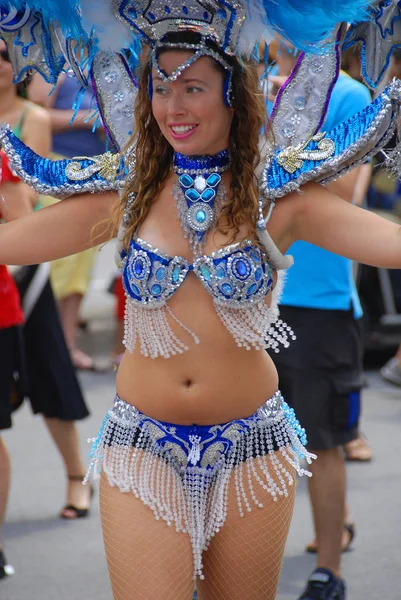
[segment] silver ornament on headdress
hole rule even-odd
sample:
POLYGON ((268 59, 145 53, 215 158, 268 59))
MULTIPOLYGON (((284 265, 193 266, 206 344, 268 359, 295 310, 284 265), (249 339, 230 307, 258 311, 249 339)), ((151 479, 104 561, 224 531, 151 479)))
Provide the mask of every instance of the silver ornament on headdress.
POLYGON ((224 95, 227 104, 231 105, 231 89, 232 57, 236 54, 240 32, 246 16, 245 6, 239 2, 200 0, 187 0, 179 2, 171 0, 154 0, 143 2, 131 0, 113 0, 113 11, 117 18, 141 36, 151 48, 151 58, 153 66, 164 81, 173 82, 190 66, 201 56, 209 56, 218 61, 227 72, 227 78, 224 95), (162 47, 178 48, 191 51, 195 53, 169 75, 163 71, 158 62, 158 50, 162 47), (166 35, 185 33, 198 34, 193 42, 189 40, 173 42, 166 35))
POLYGON ((225 54, 234 55, 236 51, 240 32, 246 15, 246 10, 243 3, 223 0, 219 1, 211 0, 187 0, 183 1, 171 0, 154 0, 148 1, 122 0, 113 0, 113 11, 117 18, 143 37, 146 43, 153 47, 168 33, 192 30, 198 33, 204 38, 212 39, 225 54))

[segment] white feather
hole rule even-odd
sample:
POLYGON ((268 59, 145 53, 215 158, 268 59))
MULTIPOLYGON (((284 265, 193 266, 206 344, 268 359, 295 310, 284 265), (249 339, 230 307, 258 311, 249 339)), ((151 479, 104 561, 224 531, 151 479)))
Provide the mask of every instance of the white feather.
POLYGON ((95 26, 95 34, 98 40, 98 45, 101 50, 119 52, 121 48, 129 46, 132 40, 133 35, 129 28, 117 19, 110 8, 112 3, 108 0, 81 0, 81 7, 83 24, 89 35, 95 26))
POLYGON ((263 40, 270 44, 274 36, 273 31, 268 26, 266 19, 266 13, 259 0, 242 0, 245 2, 247 9, 247 15, 240 34, 237 49, 239 54, 251 55, 254 50, 255 46, 263 40))

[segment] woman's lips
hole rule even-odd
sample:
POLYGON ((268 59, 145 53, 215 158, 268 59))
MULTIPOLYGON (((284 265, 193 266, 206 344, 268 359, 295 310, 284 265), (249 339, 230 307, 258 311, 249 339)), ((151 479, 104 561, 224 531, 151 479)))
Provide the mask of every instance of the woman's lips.
POLYGON ((189 137, 195 132, 198 126, 194 124, 188 125, 190 124, 176 124, 168 126, 174 139, 179 140, 187 139, 189 137))

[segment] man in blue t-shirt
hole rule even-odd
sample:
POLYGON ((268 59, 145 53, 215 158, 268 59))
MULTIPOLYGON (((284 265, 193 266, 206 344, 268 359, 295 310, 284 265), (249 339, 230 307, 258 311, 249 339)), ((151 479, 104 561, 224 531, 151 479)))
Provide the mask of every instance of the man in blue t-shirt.
MULTIPOLYGON (((345 516, 346 477, 342 446, 358 437, 359 403, 362 368, 361 344, 358 322, 362 312, 352 275, 352 261, 304 242, 297 242, 288 251, 296 260, 289 272, 281 304, 281 318, 289 323, 297 335, 297 341, 274 358, 279 374, 281 390, 307 432, 309 450, 317 454, 318 458, 311 467, 313 476, 308 483, 316 535, 315 549, 312 544, 309 551, 317 551, 317 566, 299 600, 345 600, 345 585, 341 577, 340 561, 342 546, 349 545, 354 533, 345 516)), ((329 131, 361 110, 370 102, 370 94, 365 86, 341 73, 334 88, 323 130, 329 131)), ((366 165, 355 170, 328 187, 344 200, 353 201, 358 184, 366 174, 366 165)), ((279 75, 288 76, 297 58, 284 46, 277 59, 279 75)))

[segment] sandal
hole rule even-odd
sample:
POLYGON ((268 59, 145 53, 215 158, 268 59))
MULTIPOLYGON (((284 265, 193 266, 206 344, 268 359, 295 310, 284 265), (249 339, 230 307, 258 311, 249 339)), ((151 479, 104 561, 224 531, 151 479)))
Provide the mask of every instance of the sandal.
MULTIPOLYGON (((79 508, 76 506, 71 504, 64 506, 60 514, 60 518, 68 520, 74 520, 87 517, 90 512, 90 506, 92 502, 94 494, 94 489, 92 485, 90 485, 90 505, 86 508, 79 508), (73 516, 67 516, 66 511, 73 513, 73 516)), ((68 475, 68 481, 73 482, 80 482, 82 483, 84 476, 80 475, 68 475)))
MULTIPOLYGON (((348 552, 353 541, 355 537, 356 533, 355 523, 350 522, 344 524, 344 531, 346 535, 346 541, 342 544, 341 551, 343 553, 348 552)), ((312 553, 316 554, 318 552, 318 548, 316 540, 306 546, 305 551, 308 553, 312 553)))
POLYGON ((351 462, 371 462, 373 458, 372 450, 369 445, 364 435, 360 434, 356 439, 344 444, 343 448, 345 460, 351 462))

